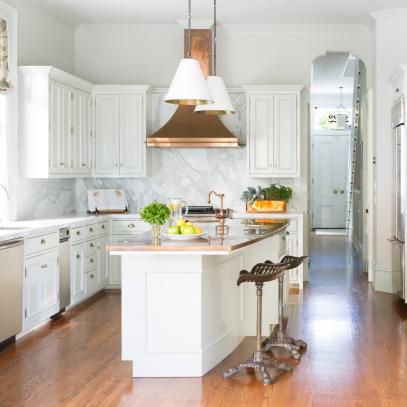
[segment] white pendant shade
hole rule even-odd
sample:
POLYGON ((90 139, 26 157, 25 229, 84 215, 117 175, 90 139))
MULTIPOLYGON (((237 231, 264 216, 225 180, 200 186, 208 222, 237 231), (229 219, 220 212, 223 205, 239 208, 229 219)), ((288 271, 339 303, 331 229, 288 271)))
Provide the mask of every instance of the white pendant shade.
POLYGON ((186 58, 181 60, 181 61, 174 76, 164 101, 168 103, 182 105, 204 105, 210 103, 214 103, 204 76, 198 61, 190 58, 186 58))
POLYGON ((222 78, 218 76, 209 76, 207 80, 207 84, 211 95, 212 95, 214 102, 213 104, 197 106, 195 109, 195 113, 204 114, 211 114, 215 115, 230 114, 235 113, 230 97, 227 91, 226 87, 222 78))

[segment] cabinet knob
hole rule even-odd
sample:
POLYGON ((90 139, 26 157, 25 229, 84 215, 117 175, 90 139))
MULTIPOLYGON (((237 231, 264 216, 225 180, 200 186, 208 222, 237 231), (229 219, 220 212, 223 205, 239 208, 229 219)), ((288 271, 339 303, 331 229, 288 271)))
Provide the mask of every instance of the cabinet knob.
POLYGON ((89 232, 93 232, 93 228, 91 226, 89 229, 89 232))
POLYGON ((105 225, 102 225, 102 229, 105 229, 105 225))
POLYGON ((340 192, 341 194, 345 194, 343 193, 346 191, 342 190, 340 192))
POLYGON ((42 244, 40 245, 45 245, 46 244, 46 240, 44 239, 42 239, 40 243, 42 244))
POLYGON ((88 165, 85 163, 80 164, 83 166, 81 167, 86 167, 88 165))
POLYGON ((135 228, 135 224, 132 223, 127 225, 129 229, 130 228, 135 228))
POLYGON ((78 253, 76 257, 78 259, 80 259, 81 257, 78 253))
POLYGON ((65 166, 67 165, 63 162, 60 162, 59 165, 61 166, 65 166))
POLYGON ((46 264, 44 264, 40 266, 42 267, 40 268, 44 269, 48 267, 48 265, 46 264))
POLYGON ((90 278, 93 279, 95 278, 93 272, 91 275, 90 273, 90 278))
POLYGON ((90 247, 93 248, 94 246, 94 244, 92 243, 90 243, 90 247))
POLYGON ((286 231, 286 235, 290 235, 290 232, 288 231, 286 231))
POLYGON ((75 233, 78 235, 80 235, 81 234, 79 230, 75 233))
POLYGON ((92 257, 90 260, 90 263, 94 263, 94 261, 92 257))

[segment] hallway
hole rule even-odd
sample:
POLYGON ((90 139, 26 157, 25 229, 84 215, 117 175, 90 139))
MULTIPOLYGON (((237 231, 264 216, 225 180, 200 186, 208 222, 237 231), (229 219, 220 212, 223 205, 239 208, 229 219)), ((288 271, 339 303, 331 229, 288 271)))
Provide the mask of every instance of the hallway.
POLYGON ((229 380, 223 380, 221 373, 251 353, 254 348, 254 338, 246 338, 237 350, 203 378, 155 379, 131 379, 131 365, 120 360, 120 294, 112 292, 103 293, 94 299, 66 313, 63 318, 51 322, 0 353, 0 407, 62 407, 118 406, 141 407, 238 407, 242 406, 293 407, 401 407, 407 404, 407 326, 404 322, 407 315, 406 308, 397 297, 387 294, 375 293, 361 270, 361 266, 344 237, 320 236, 313 238, 313 250, 311 278, 302 295, 290 295, 288 332, 308 341, 308 349, 293 373, 281 377, 274 385, 265 386, 252 375, 241 375, 229 380))

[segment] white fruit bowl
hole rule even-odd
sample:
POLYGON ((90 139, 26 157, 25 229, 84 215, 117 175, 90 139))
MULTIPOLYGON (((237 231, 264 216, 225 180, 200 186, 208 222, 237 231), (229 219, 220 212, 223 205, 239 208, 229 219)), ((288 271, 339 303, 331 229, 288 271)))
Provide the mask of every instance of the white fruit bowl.
POLYGON ((196 234, 174 234, 162 233, 162 236, 170 240, 174 240, 183 241, 192 240, 200 238, 207 234, 207 232, 202 232, 204 233, 196 234))

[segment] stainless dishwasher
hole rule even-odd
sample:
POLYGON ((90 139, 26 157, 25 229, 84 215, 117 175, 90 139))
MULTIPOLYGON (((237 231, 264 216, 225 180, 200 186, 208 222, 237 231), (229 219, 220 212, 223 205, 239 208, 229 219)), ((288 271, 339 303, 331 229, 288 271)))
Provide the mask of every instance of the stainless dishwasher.
POLYGON ((22 330, 23 286, 23 240, 18 240, 8 241, 0 243, 0 342, 13 338, 22 330))

